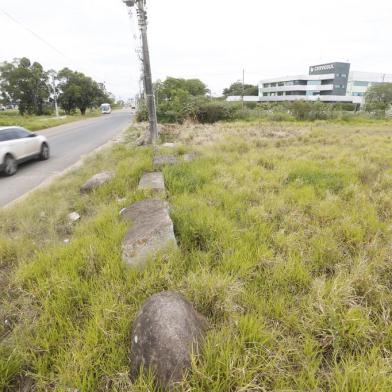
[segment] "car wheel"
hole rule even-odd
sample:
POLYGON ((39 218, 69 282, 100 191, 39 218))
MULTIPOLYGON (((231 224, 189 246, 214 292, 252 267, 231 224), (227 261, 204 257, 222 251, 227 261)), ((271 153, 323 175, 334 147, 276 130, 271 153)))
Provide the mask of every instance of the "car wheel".
POLYGON ((39 157, 40 160, 48 160, 50 156, 50 151, 49 147, 45 142, 41 147, 41 149, 39 157))
POLYGON ((14 175, 17 171, 18 166, 17 162, 14 157, 10 156, 12 155, 8 155, 5 157, 4 164, 4 173, 6 176, 10 176, 14 175))

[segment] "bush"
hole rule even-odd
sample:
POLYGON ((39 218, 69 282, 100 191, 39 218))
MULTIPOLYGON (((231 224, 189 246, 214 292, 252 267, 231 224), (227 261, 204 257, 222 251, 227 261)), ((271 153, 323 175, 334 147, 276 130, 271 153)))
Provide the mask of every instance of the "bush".
POLYGON ((268 118, 272 121, 280 122, 281 121, 292 121, 293 119, 293 117, 286 111, 287 112, 281 111, 277 111, 271 113, 268 118))
POLYGON ((310 110, 311 112, 311 107, 310 102, 302 101, 296 101, 292 103, 291 108, 291 112, 294 117, 298 120, 306 120, 309 116, 310 110))
POLYGON ((147 107, 144 103, 140 103, 139 107, 138 105, 138 110, 136 116, 136 121, 139 122, 144 122, 148 121, 148 112, 147 107))
POLYGON ((220 121, 231 120, 235 118, 234 114, 237 109, 235 105, 231 105, 223 102, 212 102, 200 105, 197 111, 196 116, 197 120, 201 123, 209 123, 211 124, 220 121))

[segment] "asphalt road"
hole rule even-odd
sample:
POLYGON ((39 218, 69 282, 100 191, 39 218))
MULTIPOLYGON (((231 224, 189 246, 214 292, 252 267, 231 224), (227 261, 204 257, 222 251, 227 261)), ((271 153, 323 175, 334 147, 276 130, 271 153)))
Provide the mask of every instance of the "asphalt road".
POLYGON ((3 207, 21 197, 52 177, 59 174, 79 161, 82 156, 87 154, 106 143, 120 133, 131 121, 132 116, 129 111, 116 111, 110 115, 106 115, 96 118, 67 124, 37 132, 47 137, 51 151, 51 158, 47 161, 33 161, 25 163, 19 166, 18 172, 13 177, 6 177, 0 176, 0 207, 3 207))

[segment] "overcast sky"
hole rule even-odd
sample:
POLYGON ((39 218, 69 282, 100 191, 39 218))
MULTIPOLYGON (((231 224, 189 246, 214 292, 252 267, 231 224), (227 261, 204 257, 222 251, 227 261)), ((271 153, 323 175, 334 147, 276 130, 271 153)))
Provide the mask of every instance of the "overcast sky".
MULTIPOLYGON (((223 88, 242 77, 242 68, 246 69, 246 82, 256 84, 260 79, 277 76, 306 73, 309 65, 337 61, 350 61, 354 70, 392 73, 392 53, 391 48, 392 26, 392 0, 276 0, 272 1, 254 0, 165 0, 147 0, 149 16, 149 35, 154 79, 163 79, 167 76, 201 79, 210 87, 215 95, 219 95, 223 88)), ((24 56, 41 63, 46 68, 59 69, 66 66, 81 71, 106 84, 109 90, 119 97, 131 97, 137 92, 140 68, 136 53, 137 42, 132 35, 137 32, 135 18, 130 18, 121 0, 0 0, 0 62, 24 56), (32 32, 40 36, 57 50, 52 48, 37 38, 32 32)))

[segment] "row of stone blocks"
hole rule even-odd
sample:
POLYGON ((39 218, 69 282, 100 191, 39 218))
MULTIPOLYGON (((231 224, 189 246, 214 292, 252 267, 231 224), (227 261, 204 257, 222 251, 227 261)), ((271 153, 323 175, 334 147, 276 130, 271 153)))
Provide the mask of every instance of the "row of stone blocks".
MULTIPOLYGON (((191 354, 197 354, 208 325, 207 320, 194 309, 191 303, 180 294, 173 292, 164 292, 155 295, 146 301, 133 324, 131 346, 131 377, 134 381, 139 375, 141 369, 150 370, 154 373, 157 383, 165 389, 172 389, 183 380, 185 374, 191 367, 191 354)), ((123 218, 133 223, 127 234, 123 243, 123 259, 130 267, 142 267, 150 257, 160 250, 177 245, 172 221, 170 217, 170 206, 166 201, 159 199, 147 199, 136 203, 121 213, 123 218)), ((164 175, 160 172, 144 173, 139 184, 139 190, 162 194, 165 190, 164 175)), ((177 158, 172 156, 154 158, 154 168, 177 163, 177 158)))
MULTIPOLYGON (((199 348, 208 325, 207 320, 194 309, 191 303, 180 294, 172 292, 162 292, 151 297, 145 302, 135 320, 132 329, 130 374, 132 379, 136 380, 142 369, 153 371, 158 385, 165 389, 173 389, 177 383, 181 382, 187 370, 191 369, 191 355, 199 353, 199 348)), ((124 239, 122 247, 123 260, 130 267, 143 267, 150 257, 154 256, 160 250, 177 245, 172 221, 170 217, 169 204, 164 200, 156 198, 143 200, 121 211, 120 216, 131 224, 130 228, 124 239)), ((164 175, 160 172, 144 173, 139 183, 139 190, 152 192, 158 195, 165 191, 164 175)), ((95 175, 80 188, 82 193, 92 192, 111 180, 115 176, 110 171, 95 175)), ((177 163, 177 157, 158 157, 154 159, 154 167, 158 167, 177 163)), ((192 158, 184 157, 185 161, 192 158)))

